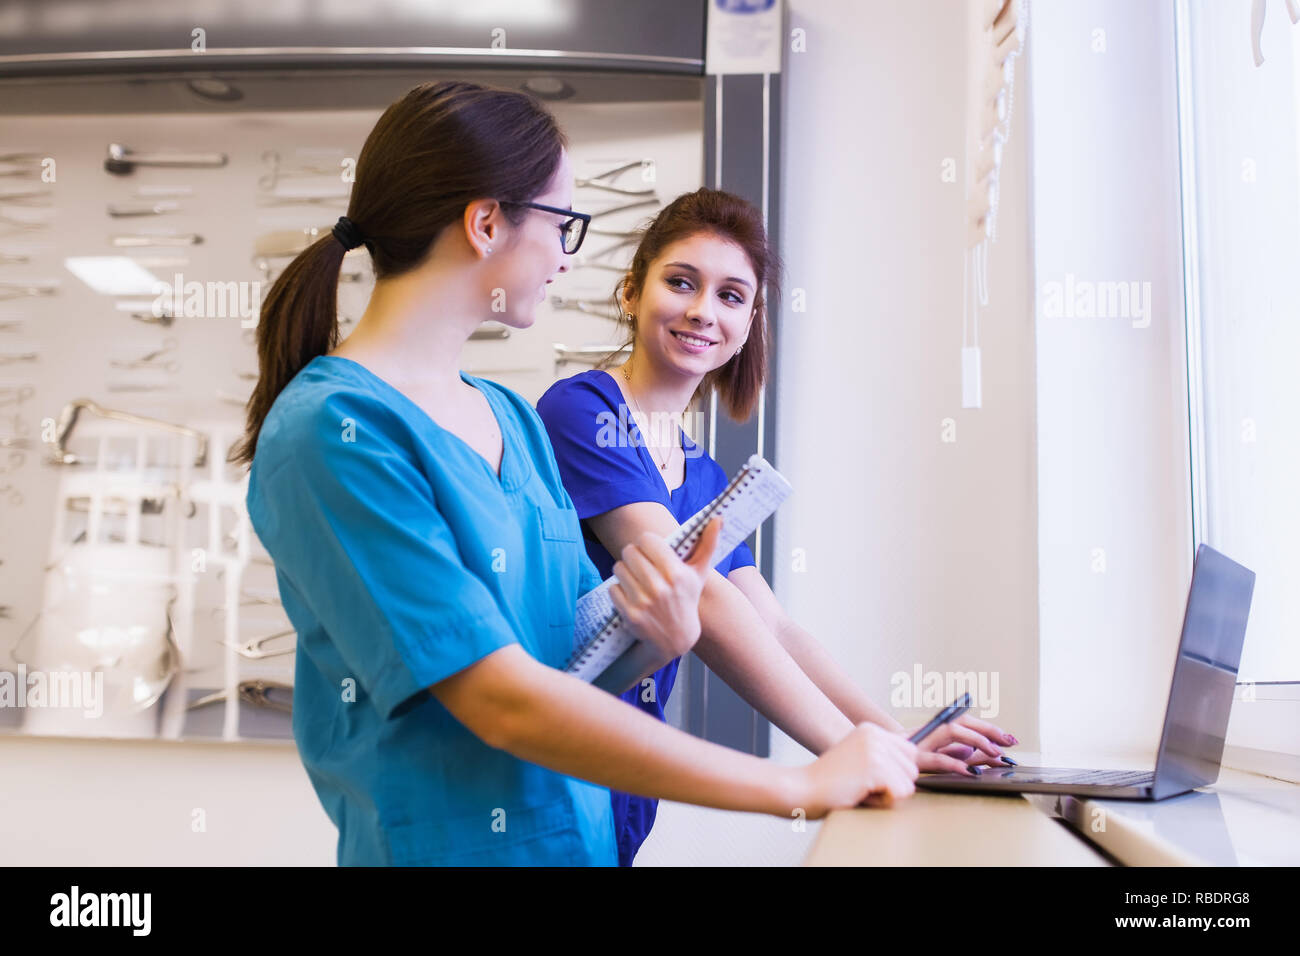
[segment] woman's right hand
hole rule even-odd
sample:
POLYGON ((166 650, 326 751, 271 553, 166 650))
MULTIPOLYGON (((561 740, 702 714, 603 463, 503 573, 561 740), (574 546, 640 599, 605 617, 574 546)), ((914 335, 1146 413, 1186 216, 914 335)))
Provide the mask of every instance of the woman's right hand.
POLYGON ((871 723, 861 723, 813 763, 797 769, 803 774, 804 809, 807 819, 818 819, 835 809, 850 808, 862 805, 887 807, 915 793, 914 782, 918 775, 917 748, 904 737, 871 723))
POLYGON ((610 596, 617 611, 637 635, 658 649, 666 663, 690 651, 701 634, 698 606, 704 582, 712 569, 711 559, 722 527, 722 517, 713 519, 706 527, 689 558, 682 562, 663 537, 644 531, 638 541, 627 545, 612 570, 618 582, 611 587, 610 596))

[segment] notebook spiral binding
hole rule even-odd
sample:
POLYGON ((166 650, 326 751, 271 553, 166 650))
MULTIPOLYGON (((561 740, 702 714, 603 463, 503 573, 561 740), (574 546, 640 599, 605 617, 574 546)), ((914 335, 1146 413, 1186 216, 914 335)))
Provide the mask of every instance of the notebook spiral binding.
MULTIPOLYGON (((758 479, 766 462, 761 456, 753 455, 733 478, 726 488, 695 515, 678 532, 675 541, 670 541, 670 545, 679 558, 686 560, 702 534, 704 529, 720 509, 736 498, 749 484, 758 479)), ((586 645, 575 652, 566 663, 564 670, 572 670, 583 665, 602 650, 604 646, 623 625, 623 619, 616 611, 596 636, 586 645)))

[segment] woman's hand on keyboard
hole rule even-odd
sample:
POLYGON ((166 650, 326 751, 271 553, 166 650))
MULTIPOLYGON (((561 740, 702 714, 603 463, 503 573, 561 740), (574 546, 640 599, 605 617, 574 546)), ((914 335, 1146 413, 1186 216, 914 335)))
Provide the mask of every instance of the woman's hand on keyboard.
MULTIPOLYGON (((918 744, 918 766, 921 771, 971 773, 967 768, 983 764, 994 766, 1008 766, 1002 759, 1002 746, 1010 746, 1018 743, 1016 738, 995 725, 966 713, 939 727, 918 744)), ((913 730, 903 731, 903 736, 910 736, 913 730)))

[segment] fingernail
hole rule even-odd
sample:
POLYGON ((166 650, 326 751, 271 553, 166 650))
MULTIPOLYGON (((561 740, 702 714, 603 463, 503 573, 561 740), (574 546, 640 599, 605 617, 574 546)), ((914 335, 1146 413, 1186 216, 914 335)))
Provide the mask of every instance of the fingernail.
POLYGON ((1005 737, 1009 740, 1012 745, 1018 744, 1018 740, 1012 735, 1006 733, 1005 737))
POLYGON ((971 774, 978 776, 982 774, 982 769, 978 766, 968 766, 967 769, 971 774))
POLYGON ((1003 762, 1012 766, 1018 766, 1018 762, 1008 756, 1004 754, 999 757, 1003 762))

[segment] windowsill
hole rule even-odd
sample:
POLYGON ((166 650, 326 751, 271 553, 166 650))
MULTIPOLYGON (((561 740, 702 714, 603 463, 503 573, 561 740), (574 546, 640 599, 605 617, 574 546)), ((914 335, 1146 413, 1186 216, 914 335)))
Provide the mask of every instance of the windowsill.
MULTIPOLYGON (((1040 809, 1062 817, 1081 835, 1125 865, 1154 866, 1213 865, 1219 866, 1300 865, 1300 784, 1224 766, 1215 784, 1190 793, 1156 802, 1098 799, 1042 794, 1025 796, 1040 809)), ((1069 765, 1088 766, 1096 764, 1074 762, 1069 765)))

